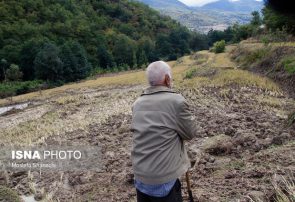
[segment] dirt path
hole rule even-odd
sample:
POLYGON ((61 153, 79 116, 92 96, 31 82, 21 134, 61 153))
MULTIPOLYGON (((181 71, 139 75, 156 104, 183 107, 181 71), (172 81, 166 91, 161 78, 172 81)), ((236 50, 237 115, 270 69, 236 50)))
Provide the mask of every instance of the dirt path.
MULTIPOLYGON (((197 139, 187 143, 190 159, 197 161, 192 170, 192 187, 194 195, 202 201, 250 201, 249 197, 253 199, 258 196, 264 201, 269 201, 274 194, 272 183, 274 174, 285 174, 289 172, 295 172, 295 140, 294 127, 286 127, 287 117, 290 109, 295 109, 295 101, 276 89, 275 84, 267 80, 240 70, 236 70, 234 65, 228 58, 227 53, 218 55, 211 53, 203 52, 206 56, 206 61, 200 62, 198 57, 185 57, 172 64, 174 68, 176 89, 183 94, 194 107, 194 113, 197 118, 196 123, 201 125, 204 129, 206 137, 197 139), (217 68, 216 75, 203 74, 187 80, 183 79, 185 71, 191 68, 208 68, 217 68)), ((33 194, 47 200, 72 201, 135 201, 135 190, 132 183, 132 171, 130 157, 130 152, 132 135, 129 130, 131 119, 131 105, 146 86, 138 83, 132 85, 128 83, 117 86, 96 88, 93 84, 88 88, 85 83, 81 89, 67 90, 50 96, 38 104, 0 118, 1 127, 0 144, 4 145, 16 142, 23 145, 32 144, 46 144, 51 145, 75 143, 87 146, 101 144, 103 156, 101 160, 104 165, 102 172, 31 172, 0 174, 0 182, 16 190, 21 195, 29 195, 33 194), (2 181, 4 175, 7 179, 7 183, 2 181)), ((184 188, 183 192, 186 197, 184 179, 182 179, 184 188)))

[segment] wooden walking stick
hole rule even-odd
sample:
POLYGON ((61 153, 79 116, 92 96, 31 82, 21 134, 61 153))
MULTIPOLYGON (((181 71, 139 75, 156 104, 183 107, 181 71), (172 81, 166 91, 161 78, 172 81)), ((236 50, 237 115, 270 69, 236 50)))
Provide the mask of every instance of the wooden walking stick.
POLYGON ((189 202, 194 202, 193 195, 192 194, 190 182, 189 171, 188 172, 187 170, 186 175, 187 189, 189 197, 189 202))
MULTIPOLYGON (((189 202, 199 202, 198 198, 196 198, 196 201, 195 201, 193 197, 191 188, 190 179, 190 174, 189 172, 191 171, 187 170, 186 175, 187 189, 189 197, 189 202)), ((191 160, 191 167, 195 167, 194 166, 196 162, 195 160, 191 160)))

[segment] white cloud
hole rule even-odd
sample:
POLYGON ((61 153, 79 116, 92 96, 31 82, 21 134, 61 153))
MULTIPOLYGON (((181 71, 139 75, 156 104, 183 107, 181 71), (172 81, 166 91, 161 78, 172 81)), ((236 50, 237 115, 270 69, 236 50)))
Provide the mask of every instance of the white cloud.
MULTIPOLYGON (((211 2, 219 1, 217 0, 178 0, 189 6, 201 6, 211 2)), ((232 1, 240 1, 238 0, 229 0, 232 1)), ((261 0, 255 0, 258 1, 263 1, 261 0)))
POLYGON ((219 0, 178 0, 189 6, 201 6, 207 3, 218 1, 219 0))

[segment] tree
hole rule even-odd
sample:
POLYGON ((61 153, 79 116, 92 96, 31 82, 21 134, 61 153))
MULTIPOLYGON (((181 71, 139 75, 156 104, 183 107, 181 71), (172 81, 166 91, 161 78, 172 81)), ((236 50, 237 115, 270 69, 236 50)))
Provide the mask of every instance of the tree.
POLYGON ((252 14, 251 24, 254 26, 260 26, 262 24, 262 20, 258 11, 254 11, 250 14, 252 14))
POLYGON ((136 52, 134 49, 132 57, 132 66, 131 66, 134 70, 137 66, 138 64, 137 61, 136 52))
POLYGON ((36 78, 49 81, 58 83, 62 81, 63 81, 63 64, 59 56, 59 51, 58 47, 54 44, 50 42, 45 44, 43 48, 39 51, 34 61, 34 68, 36 76, 36 78))
POLYGON ((156 43, 155 48, 157 51, 159 57, 167 57, 171 52, 172 54, 173 50, 172 46, 169 40, 169 36, 168 36, 165 34, 159 34, 156 39, 156 43))
POLYGON ((194 34, 191 39, 190 42, 190 47, 193 51, 197 51, 201 50, 208 49, 208 37, 204 34, 194 33, 194 34))
MULTIPOLYGON (((5 58, 9 64, 13 63, 15 64, 19 64, 20 58, 20 53, 21 45, 19 42, 18 44, 8 45, 3 46, 1 50, 0 51, 0 58, 5 58)), ((1 26, 0 29, 1 31, 1 26)))
POLYGON ((96 56, 98 63, 98 67, 105 69, 112 68, 116 66, 113 55, 109 49, 110 46, 113 46, 113 43, 108 43, 107 40, 108 37, 109 42, 114 42, 115 40, 114 34, 112 33, 107 34, 109 35, 105 35, 105 33, 101 32, 98 34, 97 35, 97 44, 98 44, 96 48, 96 56))
POLYGON ((6 79, 10 81, 16 81, 21 80, 21 79, 23 75, 23 74, 20 70, 18 65, 14 64, 11 64, 9 68, 9 69, 6 70, 6 79))
POLYGON ((225 38, 224 33, 223 31, 215 30, 211 29, 208 33, 207 35, 209 40, 208 42, 209 46, 211 46, 217 41, 224 40, 225 38))
POLYGON ((153 42, 151 38, 146 36, 142 36, 138 41, 138 46, 137 44, 138 49, 137 54, 138 52, 138 59, 143 51, 146 56, 148 62, 152 62, 158 60, 157 54, 155 50, 155 42, 153 42))
POLYGON ((99 61, 99 67, 101 67, 105 69, 110 68, 115 66, 114 58, 112 54, 108 51, 106 46, 103 44, 99 44, 97 48, 97 57, 99 61))
POLYGON ((118 26, 118 31, 132 38, 134 38, 135 33, 136 35, 136 31, 135 29, 131 24, 127 23, 128 24, 120 24, 119 28, 118 26))
POLYGON ((134 59, 134 55, 136 51, 136 46, 133 40, 132 40, 127 36, 123 34, 120 34, 115 40, 113 51, 113 53, 117 66, 124 66, 125 64, 132 68, 133 67, 136 65, 136 56, 134 59))
MULTIPOLYGON (((140 3, 126 0, 120 1, 57 1, 29 0, 23 1, 12 0, 8 1, 2 1, 0 7, 1 18, 0 29, 0 59, 5 58, 9 64, 17 64, 22 72, 24 81, 31 80, 42 77, 47 80, 58 79, 65 79, 65 81, 72 81, 89 75, 89 70, 92 66, 106 68, 118 65, 124 65, 133 68, 140 63, 152 62, 161 58, 165 59, 178 57, 191 51, 190 45, 192 32, 169 17, 163 16, 159 13, 140 3), (45 52, 44 48, 47 43, 55 44, 60 50, 58 57, 64 64, 62 70, 56 70, 61 66, 59 65, 54 68, 46 68, 46 71, 53 71, 47 75, 34 71, 47 63, 37 63, 41 58, 49 62, 49 58, 39 52, 45 52), (111 34, 114 40, 110 40, 106 37, 102 41, 100 36, 110 36, 111 34), (56 77, 60 72, 63 72, 62 76, 56 77), (72 45, 74 40, 79 45, 72 45), (69 47, 63 47, 67 42, 69 47)), ((0 80, 4 80, 5 72, 1 66, 0 80)), ((54 61, 59 64, 58 60, 54 61)), ((52 62, 55 58, 51 58, 52 62)))
POLYGON ((289 33, 293 35, 295 35, 295 15, 285 15, 278 13, 271 8, 270 6, 267 6, 263 8, 263 17, 264 15, 263 21, 266 26, 267 29, 273 32, 273 31, 280 30, 285 30, 289 33))
POLYGON ((234 36, 233 41, 234 42, 238 42, 242 40, 244 40, 251 36, 251 35, 253 31, 252 26, 251 26, 247 24, 243 25, 239 25, 235 24, 233 27, 234 36))
POLYGON ((34 65, 34 61, 36 57, 36 56, 42 47, 48 40, 44 39, 32 39, 30 40, 25 42, 20 52, 20 68, 23 73, 23 79, 26 80, 32 80, 35 78, 34 65))
POLYGON ((83 46, 79 43, 75 41, 71 41, 73 42, 69 42, 69 46, 72 52, 74 59, 74 63, 75 61, 77 65, 72 68, 73 70, 73 76, 74 80, 77 80, 85 78, 90 75, 90 74, 92 67, 92 66, 88 61, 87 55, 85 50, 83 46))
POLYGON ((146 54, 144 50, 143 51, 142 49, 138 55, 138 60, 137 58, 138 64, 140 67, 145 66, 148 62, 148 60, 146 54))
POLYGON ((177 54, 182 55, 190 52, 189 45, 190 35, 187 29, 183 28, 178 28, 172 30, 169 36, 169 41, 172 46, 173 52, 173 54, 177 54))
POLYGON ((9 65, 8 64, 7 60, 3 58, 2 60, 1 58, 0 65, 0 81, 2 81, 6 79, 6 70, 7 70, 9 65))
POLYGON ((63 76, 62 74, 63 79, 67 82, 75 81, 76 80, 75 75, 76 70, 77 72, 78 67, 77 60, 72 51, 70 43, 65 43, 61 48, 61 50, 59 54, 60 56, 60 58, 63 64, 63 72, 62 70, 63 76))
POLYGON ((224 40, 227 42, 232 42, 234 38, 234 30, 232 26, 230 26, 224 30, 224 40))

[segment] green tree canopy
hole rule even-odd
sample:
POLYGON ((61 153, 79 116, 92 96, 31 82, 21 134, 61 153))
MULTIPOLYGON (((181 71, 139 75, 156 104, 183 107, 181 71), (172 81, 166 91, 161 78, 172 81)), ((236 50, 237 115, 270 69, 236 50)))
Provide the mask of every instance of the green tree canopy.
POLYGON ((127 36, 123 34, 121 34, 117 36, 114 43, 113 53, 115 61, 117 65, 118 66, 122 66, 127 65, 131 67, 134 67, 136 63, 136 59, 134 62, 134 55, 136 51, 136 43, 131 39, 127 36))
POLYGON ((36 78, 53 82, 61 82, 63 79, 63 63, 60 58, 59 55, 59 49, 55 44, 50 42, 51 43, 46 43, 42 49, 40 50, 35 59, 34 63, 34 67, 36 78))
POLYGON ((266 6, 263 10, 263 17, 264 15, 263 21, 267 28, 271 31, 282 30, 284 29, 291 34, 295 35, 295 15, 285 15, 278 13, 271 8, 270 6, 266 6))
POLYGON ((6 71, 6 79, 10 81, 17 81, 22 79, 23 75, 23 74, 20 70, 19 66, 15 64, 11 64, 9 68, 6 71))

